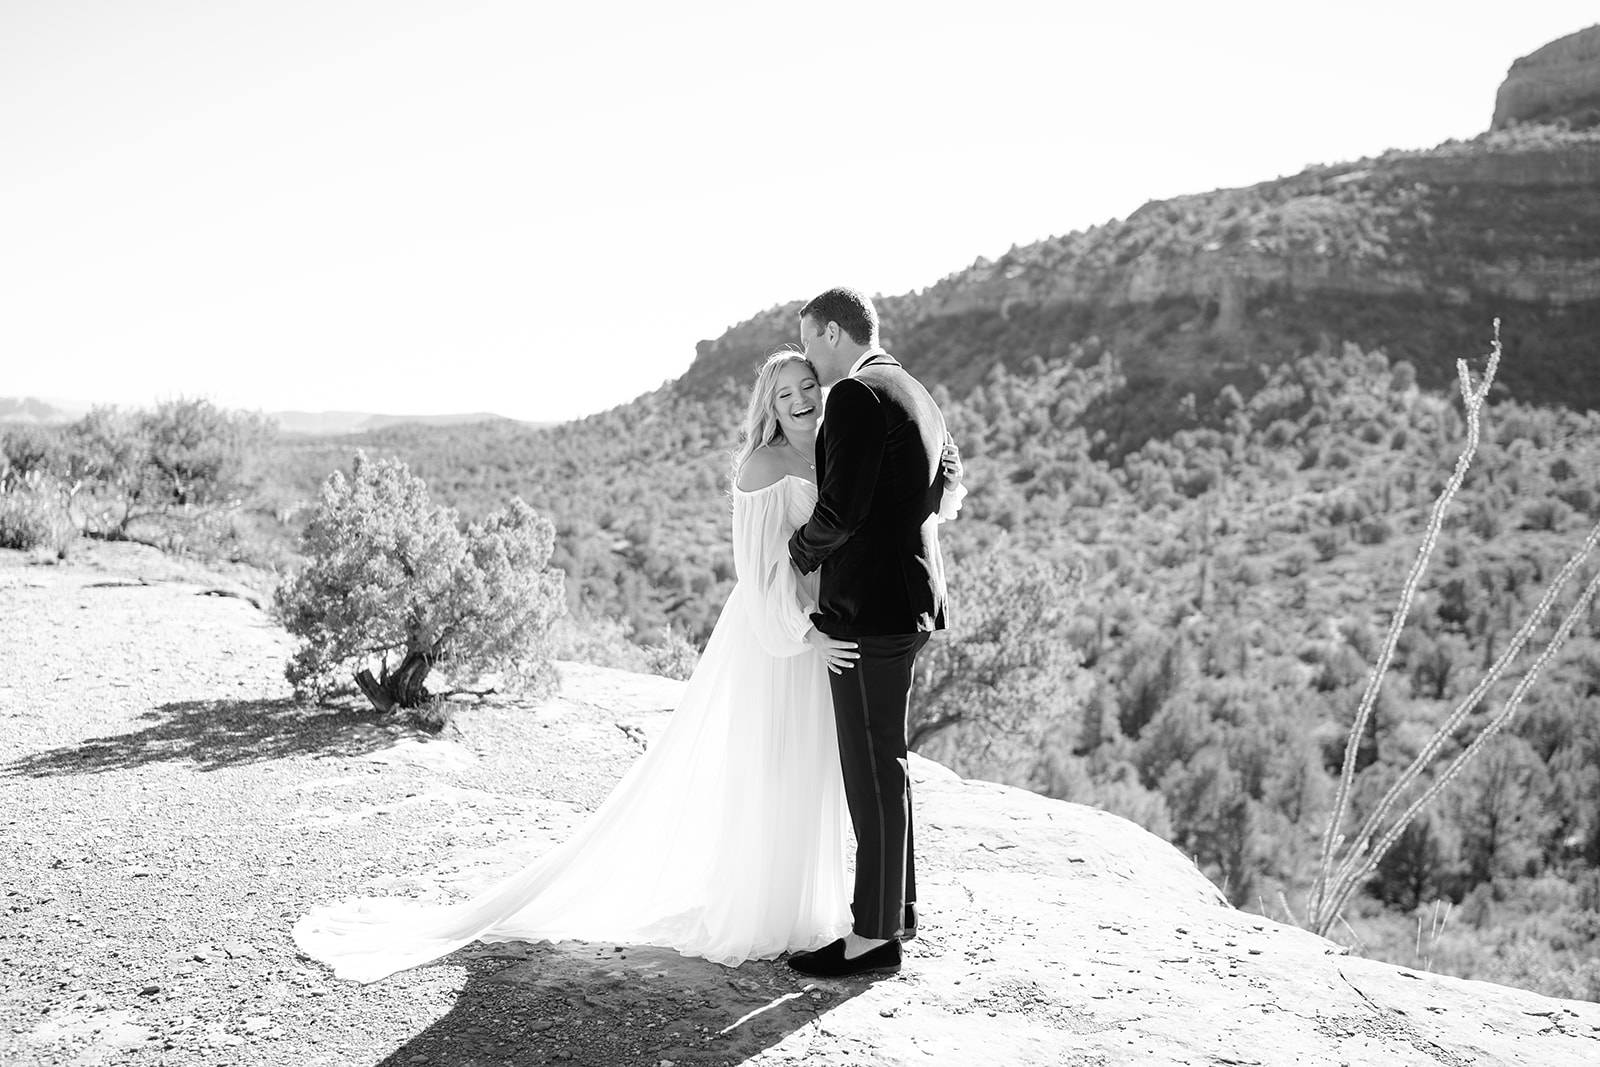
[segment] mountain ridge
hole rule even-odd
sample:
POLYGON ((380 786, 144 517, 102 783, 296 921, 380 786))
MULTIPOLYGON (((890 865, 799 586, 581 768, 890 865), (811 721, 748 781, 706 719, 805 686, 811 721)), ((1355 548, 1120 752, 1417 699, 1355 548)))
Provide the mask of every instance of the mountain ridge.
POLYGON ((87 406, 78 407, 69 401, 55 400, 29 396, 19 397, 0 397, 0 425, 55 425, 70 421, 88 410, 87 406))
POLYGON ((430 415, 400 415, 347 411, 306 412, 302 411, 276 411, 267 413, 284 433, 318 436, 334 436, 360 433, 396 426, 412 425, 442 427, 473 425, 484 423, 503 423, 535 428, 553 425, 547 422, 528 422, 488 412, 430 415))
MULTIPOLYGON (((264 413, 283 433, 305 436, 342 436, 406 425, 445 427, 501 422, 536 429, 550 426, 556 423, 518 420, 490 412, 478 412, 432 415, 399 415, 343 410, 312 412, 293 410, 282 410, 264 413)), ((26 396, 22 397, 0 397, 0 426, 59 426, 73 421, 89 411, 93 405, 71 400, 48 399, 26 396)))
MULTIPOLYGON (((1502 376, 1504 391, 1528 402, 1600 408, 1600 364, 1592 338, 1600 331, 1600 128, 1587 124, 1588 104, 1557 86, 1539 99, 1569 102, 1544 106, 1539 123, 1509 121, 1472 139, 1305 169, 1289 177, 1146 203, 1121 220, 1016 247, 992 261, 983 257, 921 290, 878 297, 884 344, 922 375, 959 393, 979 384, 996 363, 1015 369, 1029 358, 1114 352, 1131 378, 1166 380, 1178 391, 1214 389, 1233 376, 1349 342, 1414 363, 1424 385, 1447 386, 1457 358, 1483 351, 1494 319, 1502 319, 1508 358, 1502 376)), ((698 345, 695 360, 681 382, 700 392, 729 378, 744 382, 760 357, 796 336, 797 301, 765 310, 698 345)), ((1600 85, 1600 26, 1552 43, 1563 65, 1517 63, 1507 81, 1533 93, 1540 71, 1567 85, 1575 63, 1600 85)))

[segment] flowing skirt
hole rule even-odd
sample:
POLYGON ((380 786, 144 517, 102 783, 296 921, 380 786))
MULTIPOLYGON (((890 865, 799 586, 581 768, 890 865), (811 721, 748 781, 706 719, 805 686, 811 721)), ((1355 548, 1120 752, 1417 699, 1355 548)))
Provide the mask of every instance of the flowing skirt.
POLYGON ((850 927, 844 836, 847 820, 827 671, 813 651, 782 659, 766 653, 746 622, 746 589, 736 584, 670 722, 601 805, 570 838, 519 872, 460 903, 434 906, 399 898, 354 899, 315 909, 296 923, 293 936, 302 952, 331 966, 338 977, 366 983, 440 957, 472 941, 579 940, 668 947, 729 966, 791 950, 813 949, 843 935, 850 927))

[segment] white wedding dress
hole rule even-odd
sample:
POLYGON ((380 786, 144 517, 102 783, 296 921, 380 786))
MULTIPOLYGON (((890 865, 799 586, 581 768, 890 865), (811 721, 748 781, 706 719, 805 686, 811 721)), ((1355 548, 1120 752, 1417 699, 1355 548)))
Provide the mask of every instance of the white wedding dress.
POLYGON ((820 947, 850 929, 845 839, 847 820, 826 667, 804 638, 816 603, 816 574, 801 578, 788 560, 787 539, 816 506, 816 484, 792 475, 756 492, 733 490, 733 540, 737 581, 668 726, 572 837, 517 873, 462 903, 435 906, 408 899, 355 899, 315 909, 296 923, 293 936, 302 952, 331 966, 339 977, 366 983, 442 956, 474 940, 578 940, 664 946, 726 965, 820 947))

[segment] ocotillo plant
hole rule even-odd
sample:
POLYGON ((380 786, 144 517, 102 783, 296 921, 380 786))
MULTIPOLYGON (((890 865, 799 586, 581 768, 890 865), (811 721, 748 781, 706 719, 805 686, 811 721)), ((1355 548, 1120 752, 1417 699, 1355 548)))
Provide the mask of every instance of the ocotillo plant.
POLYGON ((1388 821, 1399 800, 1434 759, 1438 751, 1514 661, 1551 610, 1561 592, 1600 541, 1600 523, 1595 524, 1585 540, 1552 581, 1540 601, 1472 690, 1465 695, 1383 796, 1352 838, 1341 831, 1349 810, 1358 747, 1398 641, 1408 619, 1417 587, 1434 551, 1444 514, 1468 471, 1480 441, 1481 411, 1500 361, 1499 319, 1494 322, 1494 339, 1483 378, 1475 387, 1465 359, 1456 363, 1465 408, 1468 435, 1453 474, 1436 501, 1383 644, 1369 674, 1346 747, 1340 783, 1322 842, 1319 871, 1308 901, 1306 925, 1321 936, 1329 933, 1354 889, 1372 874, 1381 858, 1415 818, 1482 749, 1485 744, 1514 717, 1526 693, 1567 638, 1600 587, 1600 572, 1585 586, 1549 642, 1491 718, 1464 748, 1398 817, 1388 821))

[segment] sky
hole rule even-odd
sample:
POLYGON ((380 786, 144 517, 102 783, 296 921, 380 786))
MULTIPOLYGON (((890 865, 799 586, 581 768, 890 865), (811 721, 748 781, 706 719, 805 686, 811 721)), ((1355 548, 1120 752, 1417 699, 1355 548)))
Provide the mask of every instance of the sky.
POLYGON ((488 411, 531 421, 567 420, 624 403, 687 370, 697 343, 760 311, 843 283, 884 295, 924 288, 982 256, 1126 216, 1147 201, 1264 181, 1324 164, 1473 136, 1487 129, 1497 88, 1514 59, 1600 20, 1594 0, 1532 0, 1488 10, 1449 0, 1352 0, 1333 6, 1233 0, 810 2, 551 3, 539 0, 0 0, 0 395, 138 406, 181 395, 246 409, 436 414, 488 411))

